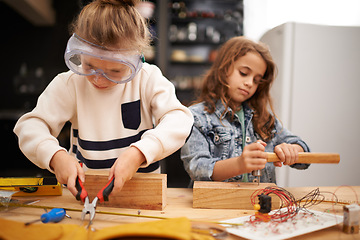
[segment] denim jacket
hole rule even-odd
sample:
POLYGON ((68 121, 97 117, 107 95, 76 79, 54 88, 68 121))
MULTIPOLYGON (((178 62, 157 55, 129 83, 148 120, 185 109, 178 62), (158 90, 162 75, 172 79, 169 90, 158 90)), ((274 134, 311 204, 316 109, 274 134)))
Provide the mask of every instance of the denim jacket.
MULTIPOLYGON (((229 120, 231 119, 231 108, 222 117, 221 121, 219 120, 225 108, 219 100, 216 105, 216 109, 214 113, 210 114, 204 110, 204 102, 191 106, 190 109, 194 117, 194 123, 191 135, 181 150, 181 158, 184 164, 185 169, 188 173, 193 181, 212 181, 211 177, 213 173, 214 165, 218 161, 242 155, 242 137, 241 124, 236 114, 234 114, 234 121, 229 120)), ((273 152, 276 145, 283 143, 298 144, 303 148, 305 152, 309 152, 310 150, 306 143, 286 129, 282 127, 278 119, 276 119, 273 131, 273 138, 267 142, 265 149, 266 152, 273 152)), ((255 142, 262 138, 254 131, 254 127, 252 122, 253 112, 245 102, 243 106, 245 118, 245 129, 246 134, 245 139, 245 145, 255 142)), ((271 163, 267 163, 265 167, 262 171, 261 182, 276 182, 275 173, 275 166, 271 163)), ((310 164, 301 164, 297 163, 290 166, 299 169, 307 169, 310 164)), ((224 181, 242 181, 242 175, 239 175, 224 181)), ((248 172, 248 180, 253 181, 254 177, 248 172)))

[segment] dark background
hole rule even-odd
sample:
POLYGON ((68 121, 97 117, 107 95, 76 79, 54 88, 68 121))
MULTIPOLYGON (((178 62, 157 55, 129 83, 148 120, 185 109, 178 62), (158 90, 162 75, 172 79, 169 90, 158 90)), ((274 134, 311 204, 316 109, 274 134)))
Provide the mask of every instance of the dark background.
MULTIPOLYGON (((66 44, 70 36, 69 25, 80 11, 83 5, 87 4, 90 0, 53 0, 53 6, 56 16, 55 24, 51 26, 35 26, 4 2, 0 1, 1 42, 0 47, 1 54, 0 95, 0 128, 2 153, 0 173, 0 177, 39 176, 53 176, 49 171, 38 168, 23 155, 19 149, 13 128, 18 118, 35 107, 38 96, 57 74, 68 70, 63 59, 66 44)), ((180 1, 152 0, 156 5, 154 17, 149 21, 154 34, 153 44, 156 54, 156 58, 147 61, 158 65, 165 76, 177 86, 173 79, 185 73, 195 77, 202 76, 212 63, 207 60, 199 63, 189 62, 174 62, 171 58, 172 49, 185 49, 191 52, 204 47, 211 50, 216 50, 224 41, 233 36, 242 34, 242 19, 232 17, 230 21, 223 19, 237 15, 242 14, 242 1, 236 0, 208 0, 180 1), (213 26, 221 32, 221 41, 216 43, 200 37, 195 42, 183 41, 170 42, 168 38, 168 29, 171 24, 176 25, 180 28, 186 28, 190 22, 198 23, 199 35, 207 25, 213 26), (220 18, 213 18, 203 17, 202 13, 220 13, 220 18), (178 15, 185 12, 198 15, 179 19, 178 15), (179 2, 182 8, 177 8, 179 2)), ((185 171, 178 151, 161 162, 162 172, 168 174, 168 187, 187 187, 190 179, 185 171)), ((196 97, 194 87, 181 88, 177 87, 177 96, 185 105, 189 105, 196 97)), ((58 138, 62 146, 69 148, 69 124, 67 124, 58 138)))
MULTIPOLYGON (((13 128, 17 120, 22 114, 31 110, 36 104, 37 99, 39 95, 50 81, 59 73, 67 70, 63 57, 67 41, 69 37, 68 25, 79 11, 81 2, 70 0, 53 0, 53 6, 56 11, 56 21, 54 25, 49 27, 35 26, 25 19, 17 12, 5 3, 0 1, 1 42, 0 46, 1 50, 1 66, 2 72, 0 76, 0 125, 2 154, 0 176, 51 176, 52 174, 46 170, 40 169, 29 161, 21 152, 18 147, 16 136, 13 132, 13 128), (22 66, 26 66, 27 72, 26 77, 21 77, 20 70, 22 66), (33 88, 21 89, 22 82, 27 85, 33 88), (40 71, 40 67, 43 73, 40 77, 36 75, 35 71, 40 71)), ((66 146, 70 144, 62 137, 63 133, 60 137, 62 145, 66 146)))

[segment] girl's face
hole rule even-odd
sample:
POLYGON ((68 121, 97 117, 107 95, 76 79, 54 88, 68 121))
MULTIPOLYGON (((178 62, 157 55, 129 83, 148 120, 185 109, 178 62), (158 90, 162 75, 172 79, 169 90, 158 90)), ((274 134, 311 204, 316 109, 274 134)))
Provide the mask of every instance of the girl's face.
MULTIPOLYGON (((128 69, 124 69, 123 65, 115 63, 116 62, 105 61, 92 57, 83 57, 82 59, 82 63, 84 71, 89 71, 93 69, 99 69, 106 74, 111 76, 111 74, 115 75, 116 74, 118 75, 127 70, 128 69)), ((96 74, 88 76, 87 77, 88 81, 92 83, 96 88, 101 89, 105 89, 110 88, 118 84, 115 83, 110 81, 107 78, 101 74, 96 74)))
POLYGON ((261 55, 255 52, 248 52, 243 56, 237 59, 234 63, 233 67, 233 71, 229 73, 227 80, 228 86, 229 84, 228 94, 231 98, 233 102, 234 101, 240 105, 245 101, 252 97, 256 91, 266 71, 267 66, 265 60, 261 56, 261 55))

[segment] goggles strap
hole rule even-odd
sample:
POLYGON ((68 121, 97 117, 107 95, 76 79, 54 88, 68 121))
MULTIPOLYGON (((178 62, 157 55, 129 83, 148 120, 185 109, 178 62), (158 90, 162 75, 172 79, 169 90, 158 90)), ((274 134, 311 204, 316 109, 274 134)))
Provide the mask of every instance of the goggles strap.
POLYGON ((143 53, 142 52, 140 57, 143 64, 145 62, 145 58, 143 53))

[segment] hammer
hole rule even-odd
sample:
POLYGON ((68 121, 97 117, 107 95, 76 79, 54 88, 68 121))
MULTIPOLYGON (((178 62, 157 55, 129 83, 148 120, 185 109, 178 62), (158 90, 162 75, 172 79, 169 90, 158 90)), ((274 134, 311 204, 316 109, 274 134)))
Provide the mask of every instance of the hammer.
MULTIPOLYGON (((308 164, 316 163, 325 164, 323 163, 330 164, 338 164, 340 161, 340 155, 336 153, 318 153, 304 152, 300 152, 298 155, 298 161, 295 163, 299 163, 308 164)), ((275 153, 267 153, 267 162, 276 162, 280 161, 280 160, 275 153)), ((254 179, 258 182, 258 186, 260 182, 261 170, 254 170, 253 172, 252 170, 252 175, 256 177, 258 179, 254 179)))

